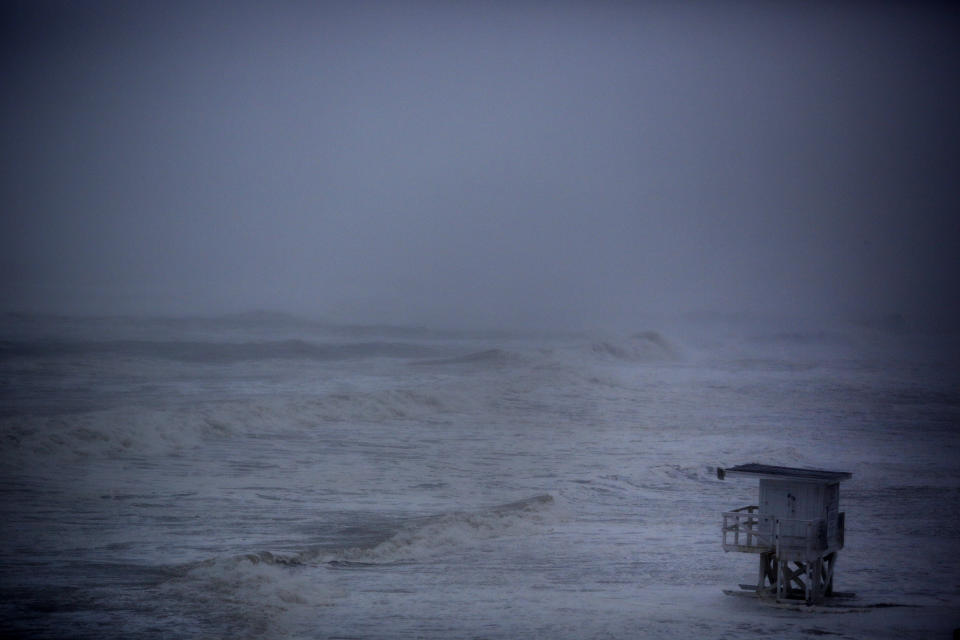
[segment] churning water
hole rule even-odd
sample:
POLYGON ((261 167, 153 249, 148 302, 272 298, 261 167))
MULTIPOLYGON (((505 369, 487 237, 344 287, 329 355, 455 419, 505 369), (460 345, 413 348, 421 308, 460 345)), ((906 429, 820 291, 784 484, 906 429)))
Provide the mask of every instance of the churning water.
POLYGON ((748 633, 801 638, 826 632, 846 637, 944 637, 960 620, 960 389, 954 338, 856 327, 793 331, 771 326, 680 324, 623 336, 490 334, 322 325, 278 316, 254 315, 214 319, 91 319, 6 316, 0 350, 0 632, 17 637, 124 638, 541 638, 732 637, 748 633), (848 531, 837 569, 837 588, 857 592, 864 609, 846 616, 787 611, 723 596, 722 590, 755 579, 755 557, 721 552, 719 513, 754 502, 755 485, 745 480, 718 481, 713 469, 746 461, 853 471, 840 493, 848 531))

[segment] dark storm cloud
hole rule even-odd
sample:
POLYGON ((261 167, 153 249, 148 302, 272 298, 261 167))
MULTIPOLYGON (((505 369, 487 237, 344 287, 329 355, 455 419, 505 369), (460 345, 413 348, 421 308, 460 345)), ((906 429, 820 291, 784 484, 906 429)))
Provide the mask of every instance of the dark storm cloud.
POLYGON ((12 3, 4 8, 2 135, 4 154, 1 286, 6 307, 74 311, 212 311, 268 306, 366 320, 452 324, 617 324, 647 312, 711 308, 792 313, 921 313, 953 317, 960 232, 957 221, 958 61, 957 12, 928 5, 569 3, 410 3, 376 4, 12 3))

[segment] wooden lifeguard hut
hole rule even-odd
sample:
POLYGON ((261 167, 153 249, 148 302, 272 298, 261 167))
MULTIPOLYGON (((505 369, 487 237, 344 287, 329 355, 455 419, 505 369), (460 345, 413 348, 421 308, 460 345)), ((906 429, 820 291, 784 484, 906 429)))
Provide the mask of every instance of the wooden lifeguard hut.
MULTIPOLYGON (((833 595, 834 570, 838 552, 844 545, 844 513, 839 510, 839 483, 852 477, 852 473, 764 465, 751 463, 725 469, 717 467, 717 477, 722 480, 727 476, 740 475, 759 478, 759 504, 746 506, 723 513, 722 542, 723 550, 760 554, 758 580, 755 588, 757 595, 773 596, 779 601, 786 599, 804 599, 807 604, 816 604, 833 595)), ((753 585, 740 585, 746 590, 753 585)))

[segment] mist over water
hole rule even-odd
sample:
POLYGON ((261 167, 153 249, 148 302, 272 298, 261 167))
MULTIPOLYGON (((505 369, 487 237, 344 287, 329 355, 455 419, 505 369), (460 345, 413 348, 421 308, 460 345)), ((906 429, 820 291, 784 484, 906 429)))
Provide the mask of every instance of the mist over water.
POLYGON ((11 2, 2 13, 0 133, 7 162, 2 181, 0 292, 8 311, 181 314, 277 309, 326 317, 336 321, 458 327, 635 328, 646 314, 712 310, 831 318, 891 314, 955 323, 958 242, 955 150, 958 142, 957 13, 951 8, 928 4, 775 6, 759 3, 706 6, 670 3, 289 3, 269 7, 253 3, 123 3, 11 2))
POLYGON ((721 636, 943 638, 959 625, 960 353, 958 172, 960 45, 957 8, 933 4, 601 3, 13 2, 0 6, 0 412, 0 636, 37 638, 661 638, 721 636), (755 486, 716 479, 715 468, 749 462, 851 471, 840 495, 848 536, 838 567, 838 588, 859 594, 845 615, 767 608, 725 597, 721 591, 756 579, 755 558, 720 551, 719 513, 755 502, 755 486))
POLYGON ((781 324, 693 320, 630 333, 462 332, 322 323, 276 314, 191 318, 96 318, 6 314, 0 344, 0 576, 0 632, 37 638, 272 637, 546 638, 687 636, 708 629, 721 634, 749 628, 782 638, 807 638, 810 629, 856 637, 923 638, 948 632, 956 618, 958 593, 927 575, 956 575, 957 513, 949 508, 960 490, 960 402, 956 336, 859 325, 787 329, 781 324), (718 513, 755 501, 754 488, 716 480, 715 468, 748 461, 852 471, 840 498, 849 525, 836 584, 858 593, 853 616, 818 616, 763 607, 743 608, 721 592, 755 576, 755 560, 720 551, 718 513), (901 563, 905 538, 927 551, 901 563))

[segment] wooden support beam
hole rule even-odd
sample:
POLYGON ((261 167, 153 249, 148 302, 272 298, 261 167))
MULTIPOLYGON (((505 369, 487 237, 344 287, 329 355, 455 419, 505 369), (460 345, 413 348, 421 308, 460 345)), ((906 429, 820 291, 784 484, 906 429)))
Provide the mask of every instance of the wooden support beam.
POLYGON ((825 557, 823 577, 824 587, 824 596, 831 596, 834 594, 833 587, 833 580, 835 564, 837 557, 837 552, 832 552, 825 557))
POLYGON ((796 520, 764 516, 755 512, 758 508, 753 506, 723 513, 723 550, 759 553, 756 587, 748 587, 759 595, 773 596, 778 600, 805 600, 808 605, 821 604, 825 597, 839 595, 832 589, 838 548, 825 543, 826 522, 822 520, 796 520), (805 535, 798 532, 805 527, 805 535))

